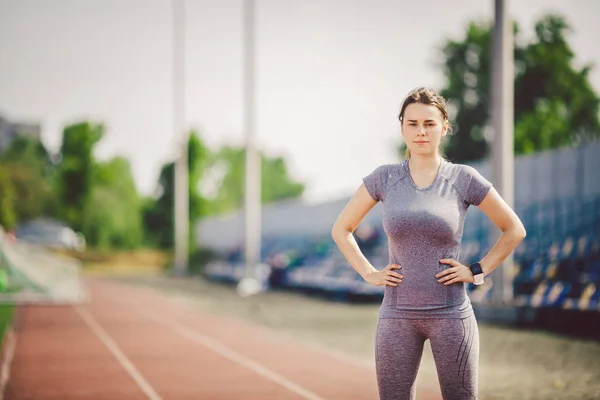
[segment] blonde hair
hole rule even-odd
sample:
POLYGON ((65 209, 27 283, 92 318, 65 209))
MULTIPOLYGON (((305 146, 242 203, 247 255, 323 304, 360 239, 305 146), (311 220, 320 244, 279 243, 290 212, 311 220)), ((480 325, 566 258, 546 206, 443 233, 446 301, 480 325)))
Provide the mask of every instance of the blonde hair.
MULTIPOLYGON (((399 121, 402 123, 405 111, 408 105, 416 103, 436 106, 440 111, 445 122, 448 122, 448 133, 451 133, 451 126, 448 120, 448 113, 445 99, 434 90, 426 87, 420 87, 410 91, 403 102, 398 117, 399 121)), ((405 152, 405 159, 410 159, 411 155, 407 145, 405 152)), ((437 149, 441 152, 441 149, 437 149)))

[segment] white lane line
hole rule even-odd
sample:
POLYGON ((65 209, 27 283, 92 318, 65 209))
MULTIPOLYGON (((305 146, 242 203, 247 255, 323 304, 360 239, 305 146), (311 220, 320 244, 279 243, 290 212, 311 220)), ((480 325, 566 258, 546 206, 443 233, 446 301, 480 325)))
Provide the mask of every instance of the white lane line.
POLYGON ((74 307, 76 311, 92 331, 111 352, 121 365, 137 384, 143 392, 147 395, 150 400, 162 400, 161 398, 157 393, 144 378, 129 359, 124 354, 113 340, 97 322, 89 312, 79 307, 74 307))
MULTIPOLYGON (((308 400, 325 400, 325 399, 303 387, 291 381, 262 365, 238 353, 219 342, 177 322, 168 323, 157 317, 137 307, 132 307, 136 311, 151 320, 157 323, 165 326, 175 331, 190 340, 209 349, 234 362, 247 368, 295 393, 308 400)), ((123 305, 120 301, 116 303, 123 305)))

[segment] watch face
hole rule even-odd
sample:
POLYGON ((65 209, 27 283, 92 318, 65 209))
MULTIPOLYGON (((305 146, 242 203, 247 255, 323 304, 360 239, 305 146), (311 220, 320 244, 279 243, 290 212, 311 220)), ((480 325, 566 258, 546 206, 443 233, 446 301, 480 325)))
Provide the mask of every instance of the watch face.
POLYGON ((474 275, 482 274, 483 272, 480 263, 472 263, 474 264, 470 264, 469 267, 474 275))

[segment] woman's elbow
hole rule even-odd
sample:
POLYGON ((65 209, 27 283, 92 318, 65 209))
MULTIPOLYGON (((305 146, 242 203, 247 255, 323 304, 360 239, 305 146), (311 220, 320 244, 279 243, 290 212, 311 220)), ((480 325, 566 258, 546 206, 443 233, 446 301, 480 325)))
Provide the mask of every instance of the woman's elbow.
POLYGON ((515 226, 513 229, 514 235, 518 241, 519 242, 520 242, 525 239, 525 238, 527 234, 526 230, 522 223, 519 221, 515 226))
POLYGON ((336 237, 336 232, 335 225, 331 230, 330 234, 333 240, 335 241, 336 237))
POLYGON ((521 233, 522 237, 521 235, 521 240, 524 240, 527 234, 526 230, 523 226, 521 233))
POLYGON ((525 228, 522 223, 519 219, 511 220, 511 223, 506 225, 505 227, 501 228, 502 234, 505 235, 518 244, 525 238, 527 233, 525 228))
POLYGON ((331 231, 331 236, 335 243, 336 241, 336 244, 339 240, 340 234, 339 228, 335 226, 334 226, 331 231))
POLYGON ((331 232, 331 236, 333 240, 337 243, 344 238, 348 234, 348 230, 338 224, 335 224, 332 228, 331 232))

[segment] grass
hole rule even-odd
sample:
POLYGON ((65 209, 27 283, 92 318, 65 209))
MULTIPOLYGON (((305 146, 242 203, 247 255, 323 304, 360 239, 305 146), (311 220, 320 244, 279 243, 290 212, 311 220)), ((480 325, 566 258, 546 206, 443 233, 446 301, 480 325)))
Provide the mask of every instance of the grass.
POLYGON ((83 271, 86 275, 130 275, 147 274, 154 275, 162 272, 167 264, 169 255, 163 251, 152 249, 120 250, 103 250, 89 249, 82 253, 71 253, 67 255, 77 258, 82 263, 83 271))
POLYGON ((11 304, 0 304, 0 346, 3 342, 4 338, 8 326, 12 320, 13 316, 14 316, 15 306, 11 304))
MULTIPOLYGON (((143 248, 128 250, 102 249, 89 248, 82 252, 64 250, 56 251, 60 254, 80 260, 83 274, 90 276, 123 275, 156 275, 169 274, 173 261, 174 254, 170 251, 152 248, 143 248)), ((203 266, 216 257, 214 252, 205 248, 196 249, 189 255, 188 264, 188 273, 195 275, 202 274, 203 266)))

